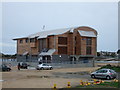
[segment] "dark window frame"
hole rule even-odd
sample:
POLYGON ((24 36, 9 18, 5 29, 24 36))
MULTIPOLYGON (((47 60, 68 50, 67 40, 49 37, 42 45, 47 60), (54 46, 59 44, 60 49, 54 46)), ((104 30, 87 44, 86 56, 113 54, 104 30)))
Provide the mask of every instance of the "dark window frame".
POLYGON ((87 37, 86 40, 86 45, 92 45, 92 38, 91 37, 87 37))
POLYGON ((27 37, 25 41, 27 44, 29 41, 29 39, 27 37))
POLYGON ((91 55, 92 53, 92 47, 90 46, 86 46, 86 53, 87 55, 91 55))
POLYGON ((63 46, 59 46, 58 49, 58 54, 67 54, 68 52, 68 50, 67 52, 68 48, 63 46))
POLYGON ((23 43, 23 41, 24 40, 20 39, 19 43, 23 43))
POLYGON ((58 37, 58 44, 63 45, 67 45, 68 41, 68 38, 66 37, 58 37))
POLYGON ((30 43, 35 42, 35 38, 31 38, 30 41, 30 43))

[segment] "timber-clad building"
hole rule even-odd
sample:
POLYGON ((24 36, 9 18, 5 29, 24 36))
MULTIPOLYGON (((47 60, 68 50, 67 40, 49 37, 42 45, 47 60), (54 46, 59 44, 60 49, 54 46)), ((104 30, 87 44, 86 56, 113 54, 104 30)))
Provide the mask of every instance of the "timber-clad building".
POLYGON ((30 35, 26 37, 24 37, 12 39, 17 41, 17 60, 20 61, 38 61, 38 57, 42 62, 52 63, 50 62, 55 62, 60 61, 58 62, 71 61, 77 61, 91 59, 95 57, 96 56, 97 46, 97 31, 91 27, 81 26, 82 27, 77 27, 61 29, 53 30, 43 31, 30 35))

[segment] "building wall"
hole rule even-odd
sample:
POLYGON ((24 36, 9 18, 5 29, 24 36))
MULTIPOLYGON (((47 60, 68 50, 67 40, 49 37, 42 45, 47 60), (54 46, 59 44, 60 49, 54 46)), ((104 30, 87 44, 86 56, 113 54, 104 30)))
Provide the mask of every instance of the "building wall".
POLYGON ((47 39, 47 48, 51 49, 55 48, 55 38, 57 37, 53 36, 48 36, 47 39))
MULTIPOLYGON (((94 29, 86 27, 80 27, 76 29, 75 32, 75 36, 77 36, 77 44, 76 42, 77 52, 76 50, 78 56, 79 55, 86 55, 86 38, 88 37, 81 37, 79 33, 78 34, 78 30, 90 31, 94 31, 94 32, 97 36, 97 33, 94 29)), ((92 37, 92 46, 91 44, 92 50, 92 54, 90 55, 96 55, 97 47, 97 42, 96 41, 97 39, 92 37)))
MULTIPOLYGON (((90 28, 84 27, 85 28, 81 27, 83 28, 79 28, 75 30, 74 29, 74 33, 67 32, 67 33, 59 35, 56 36, 56 41, 54 42, 56 42, 55 46, 56 44, 56 49, 57 51, 53 54, 58 55, 59 55, 58 51, 58 47, 67 47, 67 55, 86 55, 86 38, 88 37, 81 37, 79 33, 78 34, 78 30, 93 31, 97 34, 98 33, 94 30, 90 28), (62 45, 58 44, 58 38, 60 37, 67 37, 67 45, 62 45)), ((92 51, 90 52, 93 52, 89 55, 94 55, 95 57, 97 49, 97 44, 96 40, 98 40, 96 38, 92 38, 92 43, 91 47, 92 51)), ((53 41, 52 44, 54 41, 53 39, 53 41)))
MULTIPOLYGON (((74 33, 70 33, 69 31, 63 34, 57 35, 54 36, 54 35, 49 36, 45 39, 41 39, 37 40, 37 38, 35 42, 31 42, 30 44, 30 42, 26 43, 24 38, 23 40, 22 38, 23 42, 24 43, 20 43, 20 40, 22 39, 18 39, 17 42, 17 54, 21 54, 21 55, 25 52, 29 52, 29 54, 36 55, 38 55, 41 51, 43 48, 54 49, 52 48, 56 49, 56 52, 52 55, 58 55, 60 54, 61 56, 61 53, 59 53, 63 51, 59 51, 58 52, 58 48, 61 47, 67 48, 67 52, 66 55, 86 55, 86 38, 88 37, 81 37, 79 33, 78 34, 78 30, 93 31, 97 34, 97 33, 94 29, 86 27, 80 27, 76 29, 75 28, 74 33), (65 45, 59 44, 58 41, 59 37, 67 37, 67 44, 65 45)), ((92 46, 91 44, 92 50, 92 54, 90 55, 96 55, 97 47, 97 38, 92 38, 92 46)), ((64 55, 66 54, 64 53, 62 54, 64 55)))
POLYGON ((17 41, 17 54, 22 55, 23 53, 28 51, 29 52, 30 52, 30 48, 29 50, 30 46, 28 42, 27 44, 25 41, 25 39, 20 39, 18 40, 17 41), (23 40, 23 43, 20 43, 20 40, 23 40))
POLYGON ((17 40, 17 54, 22 55, 24 54, 22 53, 28 52, 29 54, 36 55, 38 54, 38 40, 34 41, 36 42, 30 42, 32 43, 28 42, 27 44, 25 40, 27 39, 20 39, 20 40, 17 40), (20 43, 20 41, 21 40, 23 40, 23 43, 20 43))

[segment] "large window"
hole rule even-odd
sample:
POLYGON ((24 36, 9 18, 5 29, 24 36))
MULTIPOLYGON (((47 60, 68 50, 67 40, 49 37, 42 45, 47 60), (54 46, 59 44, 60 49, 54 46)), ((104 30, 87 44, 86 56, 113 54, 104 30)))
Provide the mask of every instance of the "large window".
POLYGON ((86 38, 86 45, 92 45, 92 38, 88 37, 90 38, 86 38))
POLYGON ((23 43, 23 40, 20 40, 19 43, 23 43))
POLYGON ((26 41, 27 44, 29 41, 28 37, 25 41, 26 41))
POLYGON ((75 55, 76 53, 76 46, 75 48, 75 55))
POLYGON ((30 42, 35 42, 35 40, 36 39, 32 38, 31 37, 30 42))
POLYGON ((87 46, 86 49, 86 54, 89 55, 92 53, 91 50, 91 46, 87 46))
POLYGON ((58 47, 58 54, 67 54, 67 47, 58 47))
POLYGON ((67 44, 67 37, 58 37, 58 44, 65 45, 67 44))

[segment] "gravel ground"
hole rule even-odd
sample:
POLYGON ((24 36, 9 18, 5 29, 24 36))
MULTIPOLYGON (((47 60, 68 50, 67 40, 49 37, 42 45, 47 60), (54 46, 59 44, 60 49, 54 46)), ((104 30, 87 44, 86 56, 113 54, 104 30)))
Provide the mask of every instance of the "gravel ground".
POLYGON ((67 82, 71 82, 71 85, 74 86, 79 85, 79 81, 81 80, 86 81, 91 79, 89 75, 90 71, 93 71, 97 69, 99 67, 89 67, 85 68, 87 67, 77 68, 62 68, 50 70, 42 70, 38 71, 34 69, 29 69, 27 70, 23 69, 19 71, 18 71, 16 67, 12 67, 12 71, 10 72, 3 72, 2 74, 2 78, 4 81, 2 83, 2 87, 5 88, 52 88, 54 84, 58 84, 57 85, 58 88, 62 88, 67 86, 67 82))
MULTIPOLYGON (((0 73, 0 76, 2 76, 2 78, 0 78, 0 80, 4 80, 5 81, 0 81, 0 86, 1 84, 3 88, 52 88, 54 84, 57 84, 57 88, 62 88, 67 87, 67 83, 70 82, 71 82, 71 86, 75 86, 79 85, 80 81, 80 80, 87 81, 91 80, 91 78, 89 74, 90 74, 90 72, 94 71, 100 67, 96 67, 98 66, 102 66, 107 64, 109 63, 96 63, 95 67, 82 67, 78 68, 80 67, 72 68, 55 68, 52 70, 41 70, 39 71, 34 69, 36 68, 31 67, 28 69, 27 70, 23 69, 19 71, 18 71, 16 66, 14 67, 12 67, 12 71, 10 72, 6 72, 0 73)), ((117 64, 112 64, 115 65, 117 64)))

